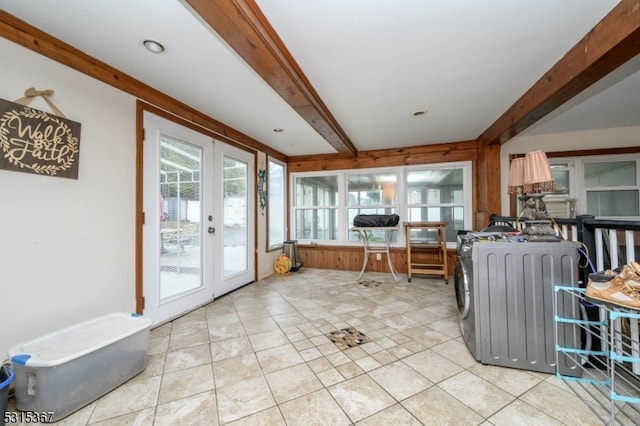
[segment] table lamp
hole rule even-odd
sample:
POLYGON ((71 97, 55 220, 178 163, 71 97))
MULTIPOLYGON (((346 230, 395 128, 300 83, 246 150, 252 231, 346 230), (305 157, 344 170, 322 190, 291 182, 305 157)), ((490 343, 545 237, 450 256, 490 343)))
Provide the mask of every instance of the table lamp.
POLYGON ((520 200, 524 202, 524 209, 522 215, 527 218, 523 232, 527 241, 558 241, 554 230, 549 219, 546 207, 542 199, 546 194, 544 192, 555 191, 556 185, 546 154, 540 150, 527 153, 524 158, 520 157, 512 160, 510 167, 509 185, 508 192, 512 195, 518 195, 520 200))

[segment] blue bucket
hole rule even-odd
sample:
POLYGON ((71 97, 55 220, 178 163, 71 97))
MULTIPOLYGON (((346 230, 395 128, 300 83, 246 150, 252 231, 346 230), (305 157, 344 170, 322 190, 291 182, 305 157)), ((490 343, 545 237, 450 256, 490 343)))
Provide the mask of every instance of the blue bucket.
POLYGON ((9 385, 13 382, 15 378, 15 374, 9 366, 5 364, 0 367, 0 413, 2 413, 2 418, 0 418, 0 425, 5 426, 4 415, 7 409, 9 390, 9 385))

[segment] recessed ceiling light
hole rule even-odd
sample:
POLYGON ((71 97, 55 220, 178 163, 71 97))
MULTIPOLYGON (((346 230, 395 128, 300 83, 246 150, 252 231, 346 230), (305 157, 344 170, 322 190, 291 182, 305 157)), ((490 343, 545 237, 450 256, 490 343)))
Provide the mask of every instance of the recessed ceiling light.
POLYGON ((283 132, 285 130, 281 128, 274 128, 273 131, 277 133, 283 132))
POLYGON ((156 41, 148 39, 143 41, 143 45, 144 45, 146 49, 153 53, 159 54, 165 52, 166 48, 160 43, 156 41))
POLYGON ((416 117, 423 116, 427 114, 427 111, 425 110, 414 111, 413 116, 416 117))

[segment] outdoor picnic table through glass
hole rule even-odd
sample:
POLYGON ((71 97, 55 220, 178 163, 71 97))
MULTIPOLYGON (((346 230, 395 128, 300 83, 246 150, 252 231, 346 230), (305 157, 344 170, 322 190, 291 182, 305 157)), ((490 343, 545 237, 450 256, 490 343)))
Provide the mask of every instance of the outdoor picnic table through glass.
POLYGON ((398 231, 399 227, 354 227, 350 229, 356 232, 360 235, 360 239, 363 243, 364 247, 364 254, 363 265, 360 274, 357 279, 359 283, 368 263, 369 254, 374 253, 385 253, 386 255, 388 265, 395 281, 399 282, 396 269, 393 265, 390 254, 390 245, 393 232, 398 231), (383 231, 386 233, 384 242, 373 242, 369 237, 373 231, 383 231))

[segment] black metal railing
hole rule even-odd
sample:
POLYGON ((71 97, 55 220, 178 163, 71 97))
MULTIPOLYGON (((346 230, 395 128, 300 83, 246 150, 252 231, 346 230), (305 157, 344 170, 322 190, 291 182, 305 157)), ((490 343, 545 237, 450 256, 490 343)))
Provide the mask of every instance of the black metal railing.
MULTIPOLYGON (((600 219, 590 215, 582 215, 575 218, 553 218, 552 222, 557 236, 566 240, 577 241, 583 244, 585 255, 596 270, 612 269, 636 260, 640 260, 640 221, 634 220, 600 219)), ((525 225, 525 220, 521 218, 491 215, 491 223, 509 225, 517 229, 523 229, 525 225)))

